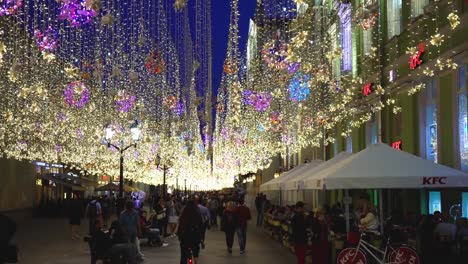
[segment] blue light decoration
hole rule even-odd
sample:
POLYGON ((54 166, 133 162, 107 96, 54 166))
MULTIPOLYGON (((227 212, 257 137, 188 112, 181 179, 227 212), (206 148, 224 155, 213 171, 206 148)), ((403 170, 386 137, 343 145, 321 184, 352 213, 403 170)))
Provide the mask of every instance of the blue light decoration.
POLYGON ((288 88, 289 90, 289 99, 295 102, 305 101, 310 93, 310 87, 309 83, 310 79, 310 75, 306 74, 301 73, 303 72, 298 72, 292 78, 288 88))

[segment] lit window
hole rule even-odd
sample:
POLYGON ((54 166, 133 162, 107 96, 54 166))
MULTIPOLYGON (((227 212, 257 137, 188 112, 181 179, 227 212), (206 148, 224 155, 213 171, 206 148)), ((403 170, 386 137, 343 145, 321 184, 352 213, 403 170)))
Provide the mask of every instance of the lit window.
POLYGON ((422 14, 424 13, 424 7, 428 4, 429 0, 411 0, 411 10, 412 16, 413 18, 417 17, 422 14))
POLYGON ((353 152, 352 141, 352 137, 350 136, 346 138, 346 150, 348 153, 352 153, 353 152))
POLYGON ((462 192, 462 215, 464 218, 468 218, 468 192, 464 192, 463 194, 462 192))
POLYGON ((368 146, 374 144, 376 144, 378 140, 377 122, 376 121, 375 114, 373 114, 371 119, 366 125, 366 145, 368 146))
POLYGON ((423 151, 426 159, 436 162, 438 161, 437 156, 438 152, 437 119, 437 87, 435 79, 433 79, 426 84, 426 88, 422 94, 424 104, 422 108, 424 112, 423 118, 424 122, 424 129, 421 129, 421 138, 425 140, 423 141, 425 151, 423 151))
POLYGON ((389 39, 396 35, 400 35, 401 25, 401 12, 402 0, 388 0, 387 3, 387 13, 388 33, 388 37, 389 39))
POLYGON ((441 194, 442 193, 433 191, 434 192, 429 192, 429 214, 435 214, 433 213, 437 211, 441 212, 441 194))
POLYGON ((362 33, 363 41, 363 52, 365 55, 369 55, 371 51, 372 43, 372 28, 367 29, 369 30, 363 30, 363 35, 362 33))
POLYGON ((342 59, 342 71, 346 72, 351 71, 352 65, 352 48, 351 41, 352 37, 351 22, 351 4, 340 4, 339 14, 341 27, 340 29, 341 37, 342 59))
POLYGON ((459 136, 459 146, 460 160, 461 170, 468 171, 468 130, 467 109, 468 105, 467 104, 466 76, 466 66, 459 68, 458 73, 458 114, 459 136))

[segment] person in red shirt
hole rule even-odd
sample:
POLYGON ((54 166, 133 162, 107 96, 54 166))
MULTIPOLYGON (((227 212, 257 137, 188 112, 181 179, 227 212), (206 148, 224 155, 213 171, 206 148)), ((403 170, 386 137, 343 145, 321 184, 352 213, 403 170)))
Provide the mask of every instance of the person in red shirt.
POLYGON ((239 205, 236 209, 236 214, 238 218, 239 223, 236 231, 237 233, 240 249, 240 253, 243 254, 245 253, 247 228, 248 221, 251 220, 251 214, 249 209, 245 204, 243 199, 239 200, 239 205))

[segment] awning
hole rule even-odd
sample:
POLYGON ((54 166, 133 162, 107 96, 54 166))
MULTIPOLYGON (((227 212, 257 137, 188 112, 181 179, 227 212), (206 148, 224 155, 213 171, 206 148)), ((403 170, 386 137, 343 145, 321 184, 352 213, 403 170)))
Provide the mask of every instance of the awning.
POLYGON ((305 188, 310 189, 386 189, 396 188, 400 189, 446 188, 468 187, 468 174, 458 170, 450 168, 402 151, 394 149, 387 145, 380 143, 371 146, 339 162, 327 169, 320 172, 313 177, 307 180, 305 188))
POLYGON ((341 152, 331 159, 307 170, 301 171, 303 172, 285 182, 284 186, 284 190, 301 190, 305 189, 305 187, 309 178, 313 179, 315 175, 333 166, 339 162, 351 156, 352 154, 345 152, 341 152))
POLYGON ((96 188, 95 191, 119 191, 119 186, 115 184, 111 183, 109 183, 107 184, 96 188))
POLYGON ((260 186, 260 191, 273 191, 282 189, 286 186, 283 185, 290 179, 301 173, 306 170, 308 170, 317 166, 323 162, 324 161, 318 160, 313 160, 312 162, 306 163, 301 164, 294 168, 286 172, 281 176, 277 178, 271 180, 265 183, 260 186))

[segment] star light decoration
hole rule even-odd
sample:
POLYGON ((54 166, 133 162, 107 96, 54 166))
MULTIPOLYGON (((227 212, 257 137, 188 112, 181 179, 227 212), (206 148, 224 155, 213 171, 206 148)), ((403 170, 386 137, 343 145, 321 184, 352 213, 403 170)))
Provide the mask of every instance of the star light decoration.
POLYGON ((157 50, 153 50, 148 55, 146 59, 145 66, 149 73, 160 74, 161 74, 165 71, 166 67, 166 63, 163 58, 161 53, 157 50))
POLYGON ((135 96, 130 94, 124 90, 120 90, 115 97, 115 105, 118 112, 122 113, 126 113, 132 110, 136 104, 136 98, 135 96))

